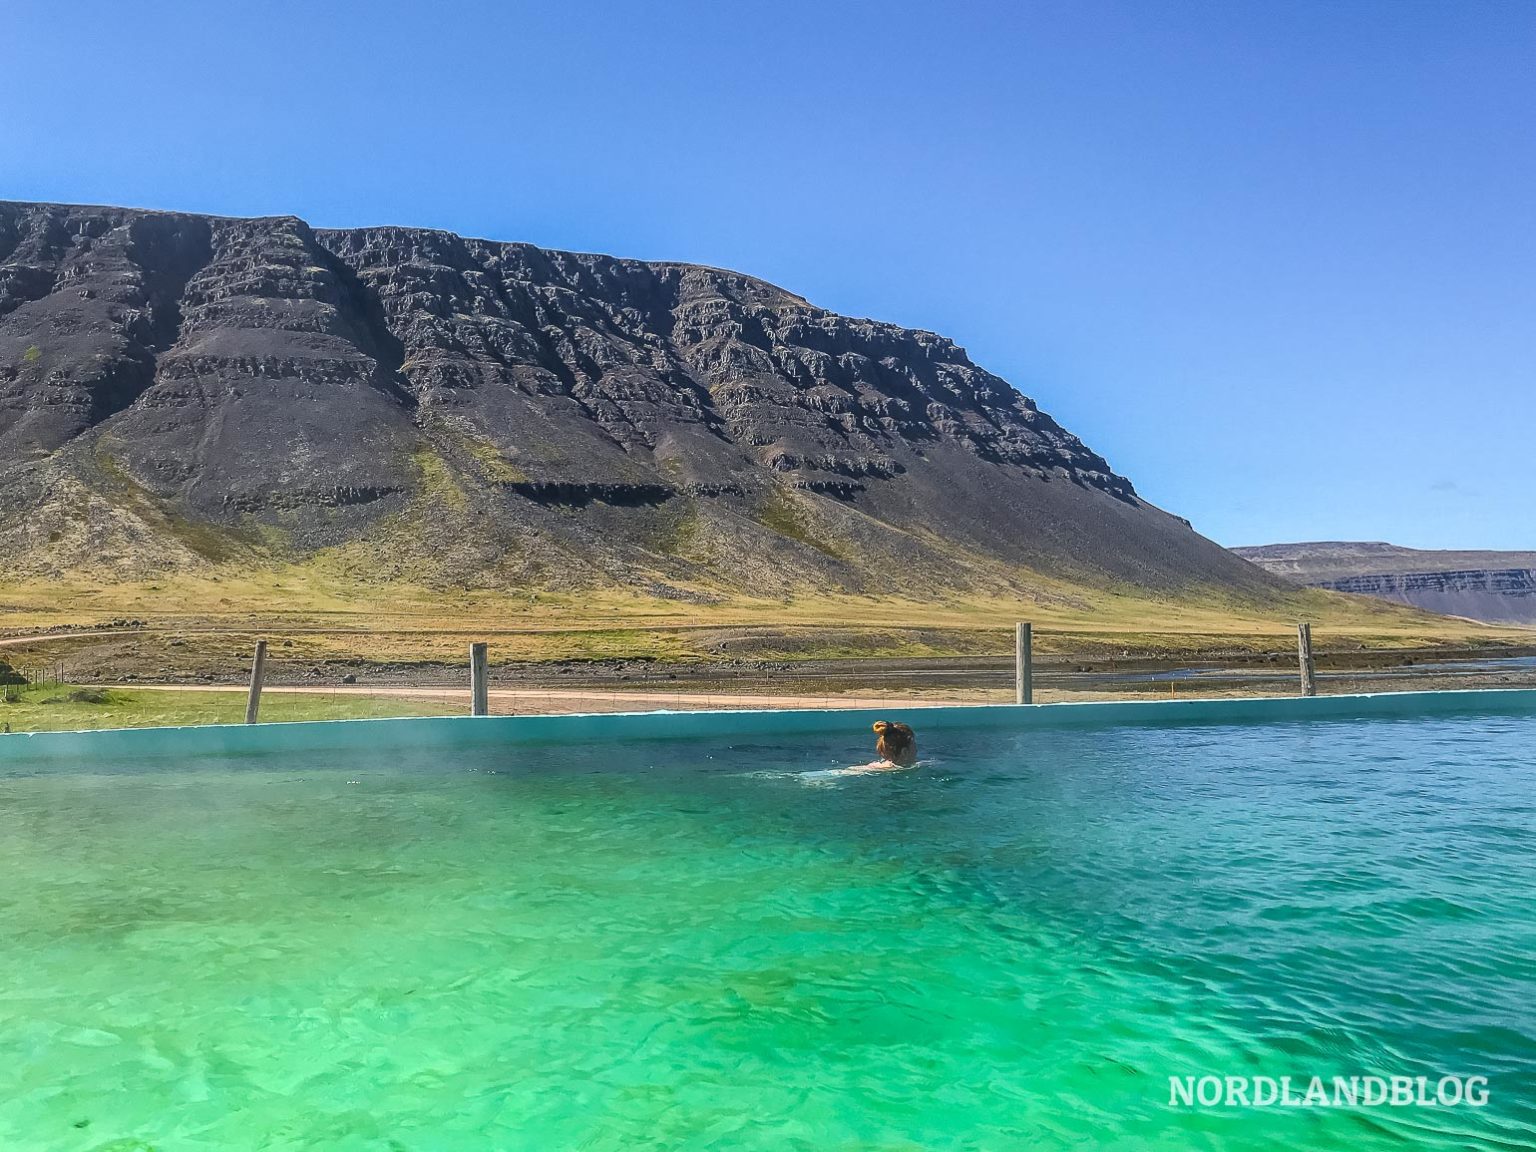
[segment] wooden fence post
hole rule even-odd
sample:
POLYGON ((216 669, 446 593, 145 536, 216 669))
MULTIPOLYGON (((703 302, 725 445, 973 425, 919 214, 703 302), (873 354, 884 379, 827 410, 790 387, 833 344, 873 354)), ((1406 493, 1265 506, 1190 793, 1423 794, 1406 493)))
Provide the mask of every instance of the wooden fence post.
POLYGON ((470 659, 471 681, 471 716, 488 716, 487 655, 488 645, 484 642, 471 643, 470 659))
POLYGON ((1316 681, 1310 624, 1304 622, 1298 624, 1298 652, 1302 695, 1307 697, 1316 696, 1316 681))
POLYGON ((267 648, 267 640, 259 640, 256 645, 252 666, 245 720, 247 724, 257 724, 264 674, 264 667, 267 648))
POLYGON ((1032 685, 1032 624, 1019 621, 1016 626, 1016 704, 1031 704, 1033 696, 1032 685))

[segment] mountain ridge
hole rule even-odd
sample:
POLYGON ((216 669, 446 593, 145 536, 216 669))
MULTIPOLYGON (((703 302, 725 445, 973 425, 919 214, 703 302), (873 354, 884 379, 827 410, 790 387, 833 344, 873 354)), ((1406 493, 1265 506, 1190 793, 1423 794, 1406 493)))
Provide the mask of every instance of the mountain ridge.
POLYGON ((1499 624, 1536 625, 1536 551, 1460 550, 1427 550, 1406 548, 1379 541, 1318 541, 1234 548, 1234 552, 1277 575, 1304 586, 1371 596, 1437 613, 1499 624))
POLYGON ((755 277, 700 265, 564 252, 402 226, 315 230, 295 216, 248 218, 0 201, 0 477, 11 495, 0 538, 20 573, 95 572, 114 580, 264 557, 331 557, 354 578, 476 585, 621 584, 684 594, 702 588, 776 594, 794 586, 853 592, 1021 591, 1040 573, 1098 587, 1219 588, 1263 598, 1282 586, 1140 498, 1129 481, 1031 401, 939 334, 837 315, 755 277))

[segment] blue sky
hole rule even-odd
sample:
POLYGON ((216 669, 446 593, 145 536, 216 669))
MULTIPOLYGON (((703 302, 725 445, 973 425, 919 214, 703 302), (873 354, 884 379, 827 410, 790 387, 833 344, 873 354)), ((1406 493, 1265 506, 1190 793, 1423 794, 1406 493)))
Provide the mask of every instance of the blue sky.
POLYGON ((0 81, 0 198, 125 204, 231 214, 296 214, 325 227, 393 222, 628 256, 699 261, 761 275, 833 310, 939 330, 1035 399, 1159 502, 1226 545, 1300 539, 1384 539, 1421 547, 1536 548, 1532 466, 1536 418, 1536 2, 1404 0, 1074 0, 1058 3, 415 2, 109 3, 9 0, 0 81))

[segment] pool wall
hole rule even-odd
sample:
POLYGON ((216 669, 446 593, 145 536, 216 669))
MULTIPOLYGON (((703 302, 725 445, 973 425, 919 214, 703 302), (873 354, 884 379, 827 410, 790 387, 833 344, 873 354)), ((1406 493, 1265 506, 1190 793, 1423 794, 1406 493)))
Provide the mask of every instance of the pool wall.
POLYGON ((401 718, 0 734, 0 763, 132 756, 185 758, 190 756, 438 746, 445 748, 510 745, 816 733, 857 729, 881 718, 909 718, 923 731, 955 727, 1036 728, 1342 720, 1463 714, 1536 715, 1536 688, 1297 697, 922 707, 916 708, 694 711, 665 711, 524 716, 401 718))

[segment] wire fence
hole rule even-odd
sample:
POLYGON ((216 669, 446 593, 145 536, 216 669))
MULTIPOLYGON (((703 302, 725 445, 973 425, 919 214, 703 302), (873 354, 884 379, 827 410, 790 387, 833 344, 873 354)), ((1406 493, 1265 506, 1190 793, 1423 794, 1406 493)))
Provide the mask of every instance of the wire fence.
MULTIPOLYGON (((493 649, 486 694, 490 715, 760 708, 871 708, 903 710, 943 705, 1012 703, 1016 700, 1018 665, 1011 655, 901 659, 880 658, 801 661, 700 661, 671 664, 635 658, 555 665, 495 662, 493 649)), ((220 677, 173 684, 142 682, 130 674, 104 684, 77 661, 25 659, 0 668, 0 731, 243 723, 247 716, 248 672, 232 666, 220 677)), ((1142 700, 1302 694, 1303 679, 1295 650, 1232 656, 1107 656, 1049 652, 1033 657, 1029 679, 1035 704, 1074 700, 1142 700)), ((277 657, 266 664, 258 715, 260 722, 465 715, 471 711, 470 667, 438 666, 427 676, 400 665, 343 672, 277 657)), ((1322 694, 1448 687, 1536 687, 1536 651, 1452 662, 1437 661, 1432 654, 1323 652, 1317 662, 1316 690, 1322 694)))

